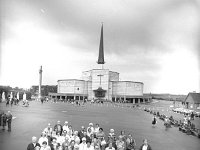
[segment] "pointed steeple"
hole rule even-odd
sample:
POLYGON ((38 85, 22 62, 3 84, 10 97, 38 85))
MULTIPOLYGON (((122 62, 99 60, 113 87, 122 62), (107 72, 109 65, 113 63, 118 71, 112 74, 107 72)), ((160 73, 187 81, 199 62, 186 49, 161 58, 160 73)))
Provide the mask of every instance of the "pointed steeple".
POLYGON ((104 60, 104 50, 103 37, 103 25, 102 23, 101 32, 100 43, 99 47, 99 51, 98 62, 96 63, 100 64, 104 64, 105 63, 104 60))

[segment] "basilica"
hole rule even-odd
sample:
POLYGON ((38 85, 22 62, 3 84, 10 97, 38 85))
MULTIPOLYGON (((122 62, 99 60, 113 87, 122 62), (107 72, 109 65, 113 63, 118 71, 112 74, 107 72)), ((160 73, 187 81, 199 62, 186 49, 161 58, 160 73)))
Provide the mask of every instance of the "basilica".
POLYGON ((70 79, 58 80, 57 83, 57 93, 49 93, 50 98, 56 98, 62 100, 67 100, 71 99, 76 100, 84 100, 82 99, 93 100, 100 99, 106 101, 124 101, 134 103, 134 104, 141 103, 149 102, 150 98, 143 95, 143 89, 144 85, 142 82, 128 81, 119 81, 120 77, 118 72, 112 71, 108 69, 104 69, 103 66, 105 62, 104 59, 104 55, 103 34, 103 26, 102 24, 101 31, 99 50, 99 54, 97 63, 102 66, 101 69, 92 69, 87 71, 83 71, 82 74, 82 79, 70 79))

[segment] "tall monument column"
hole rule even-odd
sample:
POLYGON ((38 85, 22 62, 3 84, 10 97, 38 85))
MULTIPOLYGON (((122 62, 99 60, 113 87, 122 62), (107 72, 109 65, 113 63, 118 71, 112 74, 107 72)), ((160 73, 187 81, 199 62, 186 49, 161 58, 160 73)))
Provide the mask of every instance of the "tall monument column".
POLYGON ((39 72, 39 85, 38 96, 38 100, 41 100, 41 93, 42 79, 42 67, 41 65, 39 72))

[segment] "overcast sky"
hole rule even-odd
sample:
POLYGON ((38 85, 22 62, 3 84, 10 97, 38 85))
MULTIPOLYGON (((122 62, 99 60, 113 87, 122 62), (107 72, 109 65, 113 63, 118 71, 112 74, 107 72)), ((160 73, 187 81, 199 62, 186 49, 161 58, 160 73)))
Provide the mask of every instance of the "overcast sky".
POLYGON ((161 93, 186 94, 192 91, 200 92, 200 4, 199 0, 96 0, 1 0, 0 6, 1 10, 0 15, 1 22, 0 31, 1 45, 0 58, 0 84, 14 86, 29 88, 33 85, 37 85, 39 81, 39 66, 43 65, 43 84, 57 84, 57 80, 62 79, 80 79, 82 72, 90 69, 101 68, 96 63, 98 55, 98 50, 99 46, 101 22, 104 23, 104 50, 106 64, 103 67, 120 73, 120 80, 126 80, 144 82, 144 92, 161 93))

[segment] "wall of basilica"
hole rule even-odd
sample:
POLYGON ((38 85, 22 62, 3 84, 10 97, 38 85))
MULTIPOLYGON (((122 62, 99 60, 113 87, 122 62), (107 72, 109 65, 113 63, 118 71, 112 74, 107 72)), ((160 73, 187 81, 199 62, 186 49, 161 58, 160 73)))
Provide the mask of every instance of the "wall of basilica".
POLYGON ((143 96, 143 83, 141 82, 124 81, 123 81, 119 81, 117 82, 113 82, 112 87, 113 88, 112 92, 113 96, 119 95, 134 96, 143 96))

